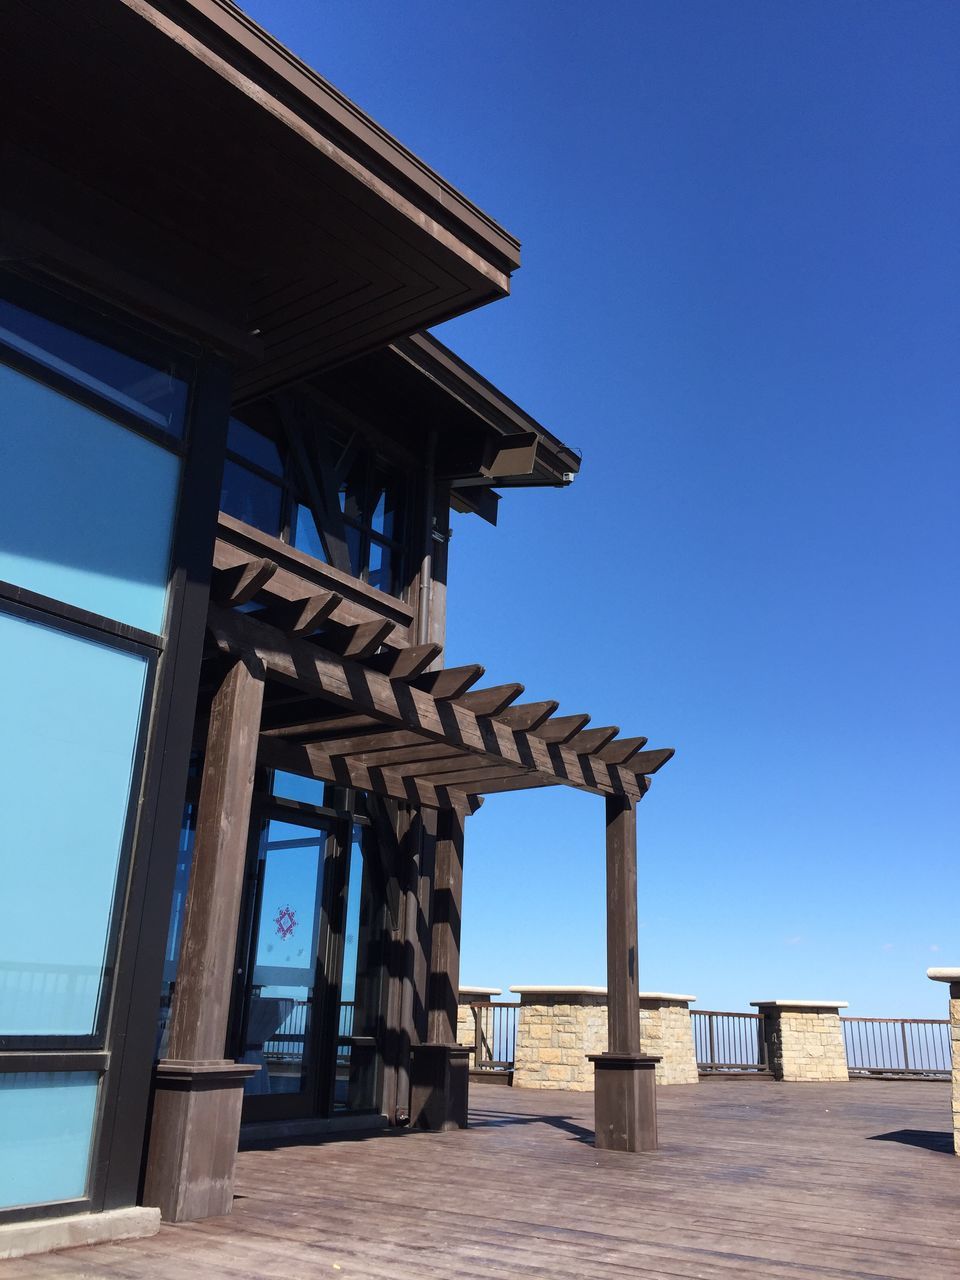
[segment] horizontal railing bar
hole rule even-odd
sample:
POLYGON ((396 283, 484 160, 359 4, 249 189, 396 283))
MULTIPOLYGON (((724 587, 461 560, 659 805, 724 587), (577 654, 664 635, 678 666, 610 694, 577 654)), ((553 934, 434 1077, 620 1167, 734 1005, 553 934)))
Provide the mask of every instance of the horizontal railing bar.
POLYGON ((922 1025, 935 1025, 950 1026, 949 1019, 889 1018, 874 1018, 840 1015, 841 1022, 875 1023, 885 1024, 922 1025))

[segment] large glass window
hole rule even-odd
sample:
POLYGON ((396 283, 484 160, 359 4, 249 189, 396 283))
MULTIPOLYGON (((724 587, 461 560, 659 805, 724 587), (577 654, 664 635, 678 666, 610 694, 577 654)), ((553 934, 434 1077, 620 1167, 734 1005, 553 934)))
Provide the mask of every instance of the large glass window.
POLYGON ((0 1073, 0 1208, 76 1199, 85 1196, 89 1174, 91 1143, 100 1077, 94 1072, 0 1073))
POLYGON ((0 811, 3 815, 3 891, 0 897, 0 1036, 91 1036, 96 1030, 109 958, 110 930, 129 810, 148 667, 145 656, 0 609, 0 700, 6 732, 0 736, 0 811))
POLYGON ((400 580, 403 545, 403 497, 405 489, 405 476, 382 467, 367 451, 356 456, 352 465, 340 484, 340 502, 345 525, 353 572, 371 585, 388 593, 396 592, 400 580))
MULTIPOLYGON (((339 493, 339 511, 325 513, 327 520, 343 526, 332 531, 347 547, 350 573, 389 594, 396 594, 402 585, 403 519, 406 476, 381 465, 369 450, 328 427, 316 439, 304 441, 304 455, 315 470, 313 492, 339 493), (324 485, 324 469, 333 477, 332 483, 324 485)), ((228 436, 228 452, 224 467, 221 508, 229 514, 327 563, 331 559, 317 514, 304 498, 309 487, 282 445, 282 434, 263 405, 250 411, 251 423, 232 419, 228 436)))
POLYGON ((163 629, 180 468, 179 456, 19 371, 0 362, 0 401, 4 424, 0 437, 0 579, 157 635, 163 629))
POLYGON ((0 340, 50 370, 89 390, 154 427, 178 437, 184 434, 187 405, 188 384, 176 374, 173 358, 156 358, 150 361, 120 351, 4 298, 0 298, 0 340))

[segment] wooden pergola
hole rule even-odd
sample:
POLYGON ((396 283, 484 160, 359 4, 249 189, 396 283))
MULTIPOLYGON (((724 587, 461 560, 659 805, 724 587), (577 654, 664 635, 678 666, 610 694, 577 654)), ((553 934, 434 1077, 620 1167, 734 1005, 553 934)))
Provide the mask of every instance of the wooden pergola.
MULTIPOLYGON (((432 814, 436 838, 435 890, 445 901, 431 923, 428 1043, 417 1046, 412 1074, 412 1120, 427 1127, 448 1128, 466 1123, 467 1050, 456 1047, 464 822, 488 794, 563 784, 604 797, 606 806, 608 1051, 596 1057, 596 1145, 625 1151, 655 1148, 654 1058, 641 1054, 638 1008, 636 810, 655 772, 673 756, 673 749, 647 750, 645 737, 619 737, 617 727, 589 727, 587 714, 558 716, 555 701, 521 702, 522 683, 481 687, 482 665, 438 669, 439 645, 413 643, 403 616, 383 617, 335 586, 336 572, 325 567, 325 587, 291 561, 250 554, 237 537, 221 537, 217 543, 207 625, 225 664, 211 703, 190 885, 167 1059, 158 1066, 154 1128, 184 1134, 198 1123, 199 1109, 188 1116, 190 1102, 219 1089, 222 1105, 238 1113, 227 1125, 208 1100, 210 1133, 237 1130, 242 1082, 252 1068, 223 1060, 255 768, 258 764, 368 793, 432 814)), ((154 1137, 148 1179, 169 1220, 202 1215, 209 1207, 190 1199, 200 1180, 183 1167, 185 1156, 175 1141, 169 1151, 154 1137)))

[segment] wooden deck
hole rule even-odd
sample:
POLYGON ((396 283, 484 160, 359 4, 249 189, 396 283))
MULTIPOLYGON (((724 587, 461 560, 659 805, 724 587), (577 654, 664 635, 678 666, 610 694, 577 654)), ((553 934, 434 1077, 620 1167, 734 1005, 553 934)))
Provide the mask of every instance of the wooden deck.
POLYGON ((85 1248, 0 1265, 0 1280, 149 1280, 374 1277, 390 1280, 511 1280, 517 1276, 611 1280, 623 1277, 791 1280, 956 1280, 960 1275, 960 1162, 948 1150, 949 1086, 941 1083, 854 1082, 849 1085, 784 1085, 762 1080, 714 1081, 659 1092, 662 1150, 651 1156, 597 1153, 591 1144, 592 1095, 512 1090, 486 1085, 472 1087, 472 1129, 444 1135, 395 1132, 354 1140, 253 1150, 241 1154, 234 1214, 228 1218, 164 1229, 151 1240, 85 1248))

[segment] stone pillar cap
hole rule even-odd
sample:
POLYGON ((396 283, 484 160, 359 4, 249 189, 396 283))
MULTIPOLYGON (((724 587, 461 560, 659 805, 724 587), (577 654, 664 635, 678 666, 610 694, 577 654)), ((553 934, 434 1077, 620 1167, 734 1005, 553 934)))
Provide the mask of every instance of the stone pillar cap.
POLYGON ((932 967, 927 969, 927 976, 930 980, 952 983, 956 983, 960 982, 960 968, 938 967, 932 967))
POLYGON ((820 1008, 849 1008, 848 1002, 835 1000, 796 1000, 774 999, 770 1000, 750 1001, 752 1007, 801 1008, 807 1008, 811 1009, 820 1008))
POLYGON ((639 996, 640 1000, 657 1000, 682 1003, 687 1003, 696 1002, 697 996, 691 995, 657 992, 646 992, 640 991, 639 996))
MULTIPOLYGON (((598 986, 579 986, 545 985, 514 985, 509 988, 511 993, 522 994, 542 993, 547 994, 595 995, 607 995, 607 988, 598 986)), ((655 992, 639 992, 639 1000, 660 1000, 678 1002, 696 1002, 697 996, 655 992)))
POLYGON ((502 989, 490 987, 461 985, 459 988, 459 995, 498 995, 502 994, 502 989))
POLYGON ((607 987, 593 986, 582 986, 538 984, 536 985, 512 985, 509 989, 510 993, 521 994, 539 993, 552 994, 566 994, 607 995, 607 987))

